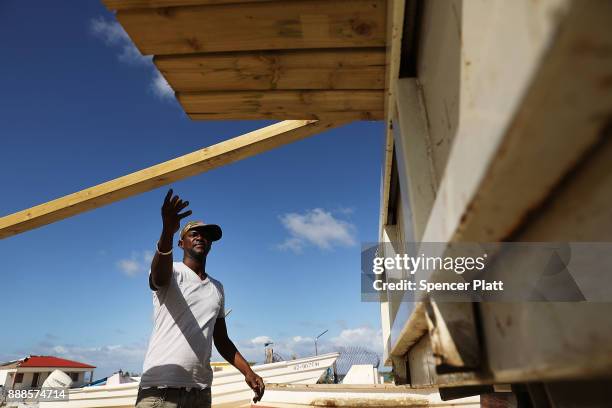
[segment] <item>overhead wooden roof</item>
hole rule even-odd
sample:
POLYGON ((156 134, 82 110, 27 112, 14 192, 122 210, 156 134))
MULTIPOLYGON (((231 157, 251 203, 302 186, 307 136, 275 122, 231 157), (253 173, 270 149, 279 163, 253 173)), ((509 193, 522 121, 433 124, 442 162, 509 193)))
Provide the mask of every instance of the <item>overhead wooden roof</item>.
POLYGON ((387 33, 386 20, 386 0, 288 0, 278 1, 256 0, 185 0, 104 0, 105 5, 116 12, 116 17, 142 54, 154 56, 154 63, 176 93, 177 99, 191 119, 316 119, 333 120, 382 119, 384 114, 385 65, 387 33))

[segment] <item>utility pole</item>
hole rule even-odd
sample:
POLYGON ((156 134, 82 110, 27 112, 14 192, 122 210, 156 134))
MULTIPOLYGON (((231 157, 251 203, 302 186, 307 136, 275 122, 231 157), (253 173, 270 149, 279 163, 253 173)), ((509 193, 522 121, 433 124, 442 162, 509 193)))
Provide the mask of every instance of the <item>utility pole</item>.
POLYGON ((274 343, 272 342, 267 342, 264 344, 265 350, 265 362, 266 364, 274 362, 273 361, 273 349, 272 347, 274 343))
POLYGON ((317 336, 316 337, 314 341, 315 345, 315 355, 318 355, 318 347, 317 345, 318 339, 326 333, 329 331, 327 329, 321 333, 317 336))

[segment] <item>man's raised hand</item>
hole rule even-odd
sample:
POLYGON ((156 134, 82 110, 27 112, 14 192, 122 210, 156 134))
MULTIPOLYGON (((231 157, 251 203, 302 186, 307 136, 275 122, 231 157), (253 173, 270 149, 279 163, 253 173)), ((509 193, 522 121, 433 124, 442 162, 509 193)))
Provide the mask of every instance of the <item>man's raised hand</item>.
POLYGON ((179 229, 181 220, 186 217, 192 214, 191 210, 180 213, 189 205, 189 201, 182 201, 178 195, 173 195, 173 190, 170 188, 165 197, 161 210, 164 231, 165 230, 172 233, 176 233, 179 229))

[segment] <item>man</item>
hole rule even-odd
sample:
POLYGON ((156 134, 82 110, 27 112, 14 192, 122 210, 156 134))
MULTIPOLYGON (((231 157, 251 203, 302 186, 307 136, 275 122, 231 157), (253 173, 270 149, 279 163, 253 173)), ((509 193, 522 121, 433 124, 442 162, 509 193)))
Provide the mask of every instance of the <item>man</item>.
POLYGON ((250 367, 228 336, 225 320, 223 285, 206 273, 206 260, 213 241, 219 240, 223 234, 219 226, 196 221, 188 222, 181 231, 177 245, 183 250, 183 261, 173 263, 173 236, 179 229, 180 221, 193 213, 189 211, 182 212, 190 203, 177 197, 170 188, 166 196, 161 210, 163 227, 151 265, 149 285, 153 292, 154 314, 154 327, 145 359, 136 408, 161 407, 171 408, 210 407, 213 372, 210 365, 210 358, 213 341, 220 354, 243 374, 248 385, 255 393, 254 402, 259 401, 264 393, 264 382, 250 367))

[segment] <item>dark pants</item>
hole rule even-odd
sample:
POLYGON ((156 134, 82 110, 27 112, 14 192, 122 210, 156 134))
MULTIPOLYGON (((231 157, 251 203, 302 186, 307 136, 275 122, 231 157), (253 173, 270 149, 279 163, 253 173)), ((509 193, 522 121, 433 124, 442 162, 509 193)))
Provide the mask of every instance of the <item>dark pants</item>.
POLYGON ((211 392, 210 388, 202 389, 197 389, 193 388, 188 391, 184 388, 147 388, 145 389, 139 388, 136 403, 136 408, 211 408, 211 392))

